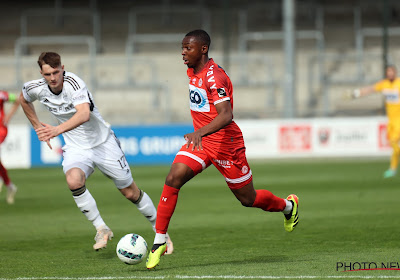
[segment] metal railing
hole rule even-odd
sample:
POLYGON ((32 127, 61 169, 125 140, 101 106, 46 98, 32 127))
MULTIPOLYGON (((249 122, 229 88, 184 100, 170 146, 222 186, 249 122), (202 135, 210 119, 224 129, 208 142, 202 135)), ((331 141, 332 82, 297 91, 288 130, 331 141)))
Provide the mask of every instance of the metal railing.
MULTIPOLYGON (((95 9, 84 9, 72 8, 74 9, 66 8, 36 8, 34 9, 29 9, 22 12, 20 19, 20 31, 21 37, 28 37, 28 26, 32 25, 34 21, 29 21, 29 17, 35 17, 40 18, 53 16, 55 18, 55 22, 60 22, 62 18, 66 16, 77 17, 87 17, 91 19, 92 29, 92 36, 97 43, 96 48, 96 52, 100 52, 101 48, 101 34, 100 13, 95 9)), ((77 36, 81 34, 78 29, 77 36)), ((27 50, 23 50, 25 54, 27 50)))
MULTIPOLYGON (((88 49, 89 64, 91 65, 92 69, 95 69, 96 47, 96 41, 93 37, 89 36, 33 36, 29 37, 21 37, 16 40, 14 54, 15 52, 15 60, 16 68, 15 66, 16 76, 16 85, 21 85, 23 82, 21 74, 21 63, 23 55, 23 49, 28 46, 33 45, 87 45, 88 49)), ((91 71, 89 81, 89 86, 94 87, 96 84, 96 80, 93 72, 91 71)))
MULTIPOLYGON (((365 66, 364 63, 364 44, 366 38, 383 38, 383 27, 362 27, 362 14, 360 6, 353 9, 354 10, 354 20, 355 42, 355 47, 357 55, 357 61, 356 61, 358 68, 358 73, 359 79, 363 79, 365 66)), ((393 37, 400 37, 400 27, 387 27, 388 36, 393 37)))
MULTIPOLYGON (((350 91, 350 89, 364 85, 369 85, 374 83, 379 79, 373 77, 360 74, 358 65, 361 63, 365 65, 365 58, 372 62, 380 63, 382 55, 378 53, 364 52, 361 61, 358 53, 348 54, 326 53, 324 55, 324 68, 322 74, 323 76, 321 80, 317 77, 321 76, 319 65, 319 57, 315 56, 310 56, 308 59, 307 74, 307 91, 309 95, 307 103, 308 110, 311 111, 315 109, 315 103, 321 103, 321 115, 326 116, 333 114, 331 100, 334 87, 344 86, 348 86, 350 91), (331 64, 341 64, 344 63, 351 63, 355 66, 353 72, 349 69, 339 77, 335 76, 333 73, 329 73, 325 68, 326 65, 331 64)), ((390 54, 388 59, 393 60, 393 58, 390 54)), ((320 112, 315 112, 314 115, 320 115, 320 112)), ((344 91, 339 93, 343 95, 344 91)))
MULTIPOLYGON (((170 105, 170 90, 168 85, 160 82, 159 71, 154 60, 148 57, 135 57, 131 56, 127 58, 125 57, 97 57, 95 62, 96 68, 89 71, 95 73, 104 65, 108 67, 106 68, 115 67, 121 73, 125 71, 126 75, 122 75, 122 79, 117 82, 111 82, 110 79, 104 79, 95 75, 96 79, 94 90, 101 90, 118 89, 122 90, 131 89, 149 90, 151 94, 152 98, 151 104, 152 106, 150 110, 152 111, 156 110, 162 112, 164 121, 169 121, 171 117, 169 109, 170 105), (134 78, 132 74, 133 72, 133 66, 140 67, 140 64, 148 68, 151 74, 149 80, 145 81, 140 81, 134 78)), ((84 69, 86 62, 82 60, 77 69, 84 69)))
MULTIPOLYGON (((244 65, 246 65, 245 63, 248 50, 248 43, 252 41, 283 41, 284 37, 284 31, 250 31, 247 26, 248 16, 249 10, 239 11, 239 28, 238 49, 243 61, 244 65)), ((323 63, 323 56, 325 49, 325 42, 323 28, 324 30, 324 17, 323 10, 320 6, 316 10, 315 25, 315 29, 309 30, 296 30, 295 35, 297 40, 315 40, 315 45, 320 64, 321 70, 323 63)), ((245 84, 246 77, 245 73, 249 70, 244 67, 242 72, 241 81, 245 84)))
POLYGON ((165 5, 160 7, 154 6, 135 8, 131 8, 128 14, 128 37, 126 43, 126 54, 130 54, 137 51, 137 45, 141 43, 173 43, 180 42, 185 34, 183 33, 138 33, 138 19, 140 15, 149 14, 153 16, 159 14, 164 17, 170 16, 171 13, 182 14, 192 14, 194 19, 197 17, 202 29, 210 31, 211 16, 209 11, 205 8, 201 6, 184 6, 165 5))

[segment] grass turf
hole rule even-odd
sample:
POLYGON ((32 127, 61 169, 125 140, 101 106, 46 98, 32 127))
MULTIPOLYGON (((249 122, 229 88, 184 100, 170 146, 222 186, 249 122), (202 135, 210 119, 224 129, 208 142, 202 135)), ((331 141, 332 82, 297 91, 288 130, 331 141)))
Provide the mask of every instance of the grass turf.
MULTIPOLYGON (((312 276, 318 279, 333 277, 361 277, 400 277, 400 271, 372 271, 342 272, 343 268, 337 269, 338 263, 375 263, 380 267, 389 263, 393 267, 398 268, 400 260, 399 232, 400 224, 397 219, 400 190, 400 177, 382 180, 382 174, 388 164, 386 160, 322 160, 259 162, 251 162, 255 187, 268 189, 278 196, 285 197, 291 193, 298 194, 300 201, 300 220, 298 228, 292 233, 286 233, 283 228, 283 216, 279 213, 267 213, 257 209, 242 207, 230 192, 220 174, 212 166, 182 188, 169 231, 175 246, 175 254, 162 257, 160 266, 154 271, 147 271, 144 263, 132 266, 123 264, 115 255, 115 247, 120 237, 129 232, 134 232, 143 236, 151 246, 154 236, 149 224, 130 202, 126 200, 98 170, 88 179, 87 186, 95 198, 103 218, 112 229, 115 237, 106 250, 95 252, 92 247, 95 230, 77 208, 66 185, 61 168, 35 168, 28 170, 10 170, 10 176, 19 188, 15 205, 7 205, 5 201, 5 190, 0 195, 0 279, 26 278, 31 279, 101 278, 118 279, 197 279, 201 278, 248 279, 266 278, 287 279, 304 276, 312 276)), ((169 166, 132 167, 136 183, 149 194, 157 205, 169 166)))

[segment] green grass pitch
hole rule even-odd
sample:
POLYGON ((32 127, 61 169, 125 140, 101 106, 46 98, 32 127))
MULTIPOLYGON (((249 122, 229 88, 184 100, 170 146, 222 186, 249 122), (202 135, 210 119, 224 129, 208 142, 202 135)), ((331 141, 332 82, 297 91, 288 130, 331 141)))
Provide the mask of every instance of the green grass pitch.
MULTIPOLYGON (((169 231, 175 246, 175 254, 162 257, 160 266, 154 271, 147 271, 144 263, 132 266, 123 264, 115 255, 115 247, 120 237, 127 233, 133 232, 142 235, 151 247, 154 234, 149 224, 136 208, 115 189, 112 183, 97 170, 88 180, 87 185, 96 200, 103 218, 116 234, 107 249, 97 252, 92 249, 95 230, 76 206, 66 185, 61 167, 53 168, 35 168, 28 170, 10 170, 10 175, 19 189, 14 205, 6 205, 4 188, 0 196, 0 280, 9 279, 192 279, 350 279, 400 278, 400 270, 344 271, 337 269, 338 263, 352 264, 357 263, 373 263, 398 268, 400 261, 400 224, 399 220, 400 176, 390 179, 382 179, 382 174, 388 165, 388 159, 342 160, 316 160, 277 161, 267 162, 250 161, 253 173, 255 187, 268 189, 278 196, 285 197, 291 193, 298 194, 300 201, 300 223, 293 233, 285 233, 283 226, 283 215, 279 213, 268 213, 261 210, 243 207, 230 192, 222 176, 212 166, 182 188, 169 231)), ((133 166, 132 170, 136 183, 148 193, 157 205, 169 166, 133 166)))

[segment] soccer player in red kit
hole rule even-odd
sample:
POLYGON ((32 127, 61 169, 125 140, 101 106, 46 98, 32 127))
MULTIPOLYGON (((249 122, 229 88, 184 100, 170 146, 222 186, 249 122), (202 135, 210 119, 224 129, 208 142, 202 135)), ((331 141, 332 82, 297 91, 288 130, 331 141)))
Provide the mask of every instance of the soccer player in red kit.
MULTIPOLYGON (((6 91, 0 90, 0 144, 3 143, 6 138, 8 131, 7 127, 10 120, 20 105, 16 94, 10 93, 6 91), (6 115, 4 107, 6 102, 10 102, 14 104, 13 105, 6 115)), ((6 200, 8 204, 13 204, 15 200, 15 195, 17 191, 17 187, 13 184, 8 175, 7 169, 5 168, 0 159, 0 176, 1 180, 0 187, 0 191, 1 193, 3 182, 7 189, 7 195, 6 200)))
POLYGON ((156 227, 156 234, 153 246, 149 254, 146 265, 149 270, 159 264, 160 258, 167 249, 166 234, 169 223, 175 209, 180 188, 188 181, 212 164, 217 168, 224 177, 230 189, 243 206, 260 208, 265 211, 284 213, 284 229, 290 233, 298 223, 298 197, 292 194, 285 199, 277 197, 267 190, 255 190, 253 186, 252 173, 246 158, 244 141, 241 130, 233 120, 233 93, 232 84, 225 71, 208 56, 208 52, 211 40, 208 34, 202 30, 195 30, 187 33, 182 42, 182 54, 184 62, 188 67, 190 108, 195 131, 184 135, 186 142, 177 154, 165 181, 157 212, 156 227))

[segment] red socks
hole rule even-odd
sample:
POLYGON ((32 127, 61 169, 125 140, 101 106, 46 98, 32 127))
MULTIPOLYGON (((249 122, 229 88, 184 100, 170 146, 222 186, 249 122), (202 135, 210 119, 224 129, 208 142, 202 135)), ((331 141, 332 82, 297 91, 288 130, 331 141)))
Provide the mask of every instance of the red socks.
POLYGON ((8 186, 10 184, 10 180, 8 176, 7 170, 5 168, 0 161, 0 176, 3 180, 5 185, 8 186))
POLYGON ((269 191, 267 190, 256 190, 256 197, 252 207, 260 208, 264 210, 264 211, 275 212, 279 212, 284 210, 286 206, 286 202, 285 200, 274 195, 269 191))
MULTIPOLYGON (((158 206, 157 210, 156 229, 156 233, 166 234, 168 228, 170 220, 174 212, 177 202, 178 197, 179 189, 174 188, 167 185, 164 185, 160 200, 158 206)), ((274 195, 268 190, 256 190, 256 197, 252 207, 260 208, 266 211, 273 212, 280 212, 284 210, 286 206, 286 202, 285 200, 274 195)))
POLYGON ((166 185, 164 185, 159 204, 157 210, 156 229, 156 233, 166 234, 170 220, 174 212, 177 202, 178 197, 179 189, 174 188, 166 185))

